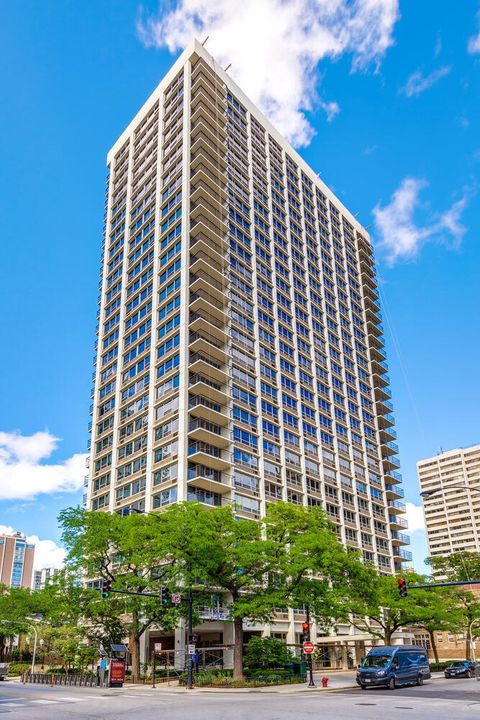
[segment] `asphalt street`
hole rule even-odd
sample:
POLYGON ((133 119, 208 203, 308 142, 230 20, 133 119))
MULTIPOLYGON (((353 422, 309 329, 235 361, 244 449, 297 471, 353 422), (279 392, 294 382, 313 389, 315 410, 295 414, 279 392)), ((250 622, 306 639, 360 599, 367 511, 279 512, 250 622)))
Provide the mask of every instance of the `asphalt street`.
POLYGON ((63 720, 131 720, 136 717, 146 720, 165 718, 169 720, 255 720, 289 720, 299 718, 330 720, 380 720, 410 717, 425 720, 460 720, 480 713, 480 683, 473 679, 457 680, 436 679, 420 687, 403 688, 390 691, 383 689, 370 689, 366 691, 348 689, 326 692, 319 690, 307 691, 303 688, 271 688, 246 692, 239 690, 226 691, 182 690, 174 688, 128 688, 116 690, 50 687, 22 685, 8 681, 0 685, 0 713, 12 720, 49 720, 53 717, 63 720))

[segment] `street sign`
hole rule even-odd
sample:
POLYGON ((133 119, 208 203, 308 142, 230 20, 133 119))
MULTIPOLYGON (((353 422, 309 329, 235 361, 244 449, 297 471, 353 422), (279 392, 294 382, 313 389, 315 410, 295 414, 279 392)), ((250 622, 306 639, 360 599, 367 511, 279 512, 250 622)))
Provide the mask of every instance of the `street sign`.
POLYGON ((314 644, 310 641, 305 641, 303 644, 303 652, 307 655, 309 655, 313 653, 315 648, 314 649, 314 644))
POLYGON ((173 593, 171 596, 171 603, 174 605, 180 605, 182 599, 180 594, 178 593, 173 593))
POLYGON ((187 654, 190 655, 195 655, 196 650, 196 646, 193 644, 189 644, 187 647, 187 654))
POLYGON ((158 653, 162 651, 162 643, 160 643, 156 642, 158 643, 154 643, 154 652, 157 653, 158 653))

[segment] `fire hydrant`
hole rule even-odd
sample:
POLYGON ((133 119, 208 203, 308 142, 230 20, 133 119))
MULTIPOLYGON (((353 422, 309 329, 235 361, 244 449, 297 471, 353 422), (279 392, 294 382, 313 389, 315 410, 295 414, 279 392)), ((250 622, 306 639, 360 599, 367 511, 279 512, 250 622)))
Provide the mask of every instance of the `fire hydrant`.
POLYGON ((321 679, 322 687, 325 688, 328 686, 328 682, 329 678, 327 677, 322 677, 321 679))

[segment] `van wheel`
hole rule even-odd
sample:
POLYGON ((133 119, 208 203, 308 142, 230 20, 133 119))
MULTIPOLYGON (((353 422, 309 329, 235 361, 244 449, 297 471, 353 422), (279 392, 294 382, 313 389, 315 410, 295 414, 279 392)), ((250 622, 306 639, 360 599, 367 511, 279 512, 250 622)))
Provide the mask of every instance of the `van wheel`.
POLYGON ((390 680, 389 679, 388 688, 389 690, 393 690, 396 688, 396 684, 395 677, 392 676, 390 680))
POLYGON ((416 686, 423 686, 424 682, 423 677, 420 673, 417 678, 416 686))
POLYGON ((365 684, 361 684, 360 686, 362 691, 365 691, 366 690, 366 686, 365 684))

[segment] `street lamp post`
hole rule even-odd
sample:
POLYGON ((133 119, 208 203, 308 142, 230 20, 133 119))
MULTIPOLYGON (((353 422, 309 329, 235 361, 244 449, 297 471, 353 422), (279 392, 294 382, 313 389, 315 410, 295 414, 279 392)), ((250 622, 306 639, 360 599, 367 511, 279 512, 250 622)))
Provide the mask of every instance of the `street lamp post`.
POLYGON ((37 645, 38 637, 38 633, 36 628, 33 622, 31 626, 34 632, 34 644, 32 658, 31 673, 33 674, 34 673, 36 658, 37 645))

